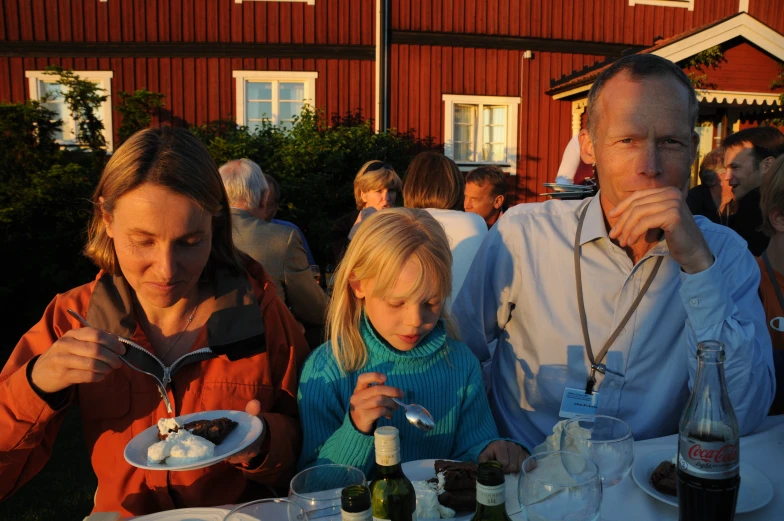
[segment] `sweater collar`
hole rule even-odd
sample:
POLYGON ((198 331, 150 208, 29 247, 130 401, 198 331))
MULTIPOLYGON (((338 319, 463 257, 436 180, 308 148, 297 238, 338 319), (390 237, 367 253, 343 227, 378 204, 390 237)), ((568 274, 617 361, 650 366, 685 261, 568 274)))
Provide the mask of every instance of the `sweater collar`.
POLYGON ((372 325, 366 314, 363 313, 361 321, 361 334, 368 350, 372 357, 378 357, 384 360, 393 360, 424 358, 430 357, 446 346, 446 328, 443 319, 440 319, 432 331, 412 349, 408 351, 400 351, 389 344, 375 329, 372 325))

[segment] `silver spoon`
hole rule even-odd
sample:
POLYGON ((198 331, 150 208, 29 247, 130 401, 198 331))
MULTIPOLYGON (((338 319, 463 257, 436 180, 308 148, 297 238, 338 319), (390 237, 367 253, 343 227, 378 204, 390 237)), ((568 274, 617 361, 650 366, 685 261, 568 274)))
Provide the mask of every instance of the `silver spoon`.
MULTIPOLYGON (((129 367, 137 371, 148 375, 155 379, 157 385, 160 393, 168 412, 172 413, 173 409, 162 381, 155 375, 139 368, 135 366, 126 360, 124 356, 118 355, 119 358, 129 367)), ((86 319, 72 309, 66 310, 84 326, 92 328, 92 327, 86 320, 86 319)), ((140 346, 139 346, 130 340, 118 335, 112 335, 117 337, 121 342, 138 349, 144 349, 140 346)))
POLYGON ((392 397, 391 399, 397 404, 405 409, 406 413, 406 417, 409 422, 418 428, 424 431, 429 431, 433 429, 435 425, 435 422, 432 415, 423 407, 417 404, 406 404, 397 399, 392 397))

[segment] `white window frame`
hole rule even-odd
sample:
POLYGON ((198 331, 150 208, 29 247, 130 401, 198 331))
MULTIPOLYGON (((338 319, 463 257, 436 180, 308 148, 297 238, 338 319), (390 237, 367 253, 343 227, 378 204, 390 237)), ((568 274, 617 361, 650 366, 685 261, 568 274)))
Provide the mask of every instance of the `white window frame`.
MULTIPOLYGON (((84 80, 90 81, 98 85, 102 90, 101 95, 105 95, 106 99, 99 108, 98 113, 104 126, 103 132, 107 151, 111 152, 113 148, 113 137, 111 83, 113 76, 113 71, 92 71, 78 70, 72 72, 84 80)), ((52 83, 57 83, 57 75, 49 74, 45 71, 37 70, 29 70, 24 73, 28 80, 30 99, 39 101, 43 96, 41 89, 41 82, 52 83)), ((56 140, 59 144, 67 146, 79 146, 75 139, 76 134, 76 120, 63 121, 62 130, 64 135, 69 134, 73 139, 56 140)))
MULTIPOLYGON (((244 2, 243 1, 276 1, 288 2, 305 3, 309 5, 315 5, 315 0, 234 0, 236 4, 240 4, 244 2)), ((101 1, 105 1, 107 0, 103 0, 101 1)))
POLYGON ((236 81, 235 85, 236 93, 236 123, 243 126, 247 126, 246 107, 247 101, 246 82, 250 80, 265 81, 276 83, 272 90, 273 94, 273 113, 270 117, 271 122, 279 126, 278 103, 278 94, 277 83, 294 82, 303 82, 305 89, 305 97, 303 98, 305 105, 314 106, 315 102, 317 72, 289 71, 262 71, 236 70, 231 73, 236 81))
MULTIPOLYGON (((483 106, 487 105, 507 107, 506 147, 505 159, 502 163, 492 162, 474 162, 456 161, 461 171, 468 171, 482 165, 497 165, 510 175, 516 175, 518 158, 518 117, 520 98, 516 97, 459 95, 446 94, 441 96, 445 104, 444 139, 445 155, 454 160, 454 113, 455 105, 467 104, 483 106)), ((481 115, 481 111, 477 111, 477 116, 481 115)))
POLYGON ((694 10, 694 4, 695 0, 629 0, 629 6, 642 5, 648 5, 683 8, 687 8, 690 12, 694 10))

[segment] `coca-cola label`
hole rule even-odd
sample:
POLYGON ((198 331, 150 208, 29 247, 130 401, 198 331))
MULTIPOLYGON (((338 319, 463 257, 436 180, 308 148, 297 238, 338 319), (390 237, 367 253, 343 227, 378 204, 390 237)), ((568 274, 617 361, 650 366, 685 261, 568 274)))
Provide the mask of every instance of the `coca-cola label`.
POLYGON ((739 446, 738 441, 708 442, 681 437, 679 445, 679 466, 681 470, 696 477, 702 477, 710 479, 721 479, 730 478, 739 474, 739 446))

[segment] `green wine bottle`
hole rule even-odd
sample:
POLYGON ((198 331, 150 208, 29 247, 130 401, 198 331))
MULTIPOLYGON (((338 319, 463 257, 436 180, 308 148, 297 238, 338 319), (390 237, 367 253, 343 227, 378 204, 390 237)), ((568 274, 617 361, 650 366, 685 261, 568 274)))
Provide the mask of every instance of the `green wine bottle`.
POLYGON ((401 465, 399 431, 394 427, 386 426, 375 429, 376 474, 370 485, 373 521, 381 520, 396 521, 417 521, 416 514, 416 493, 410 480, 403 474, 401 465))
POLYGON ((343 489, 341 496, 342 521, 372 521, 372 514, 369 489, 363 485, 352 485, 343 489))
POLYGON ((476 494, 476 511, 472 521, 511 521, 506 511, 505 502, 505 480, 501 464, 496 461, 490 461, 479 464, 477 473, 476 494))

